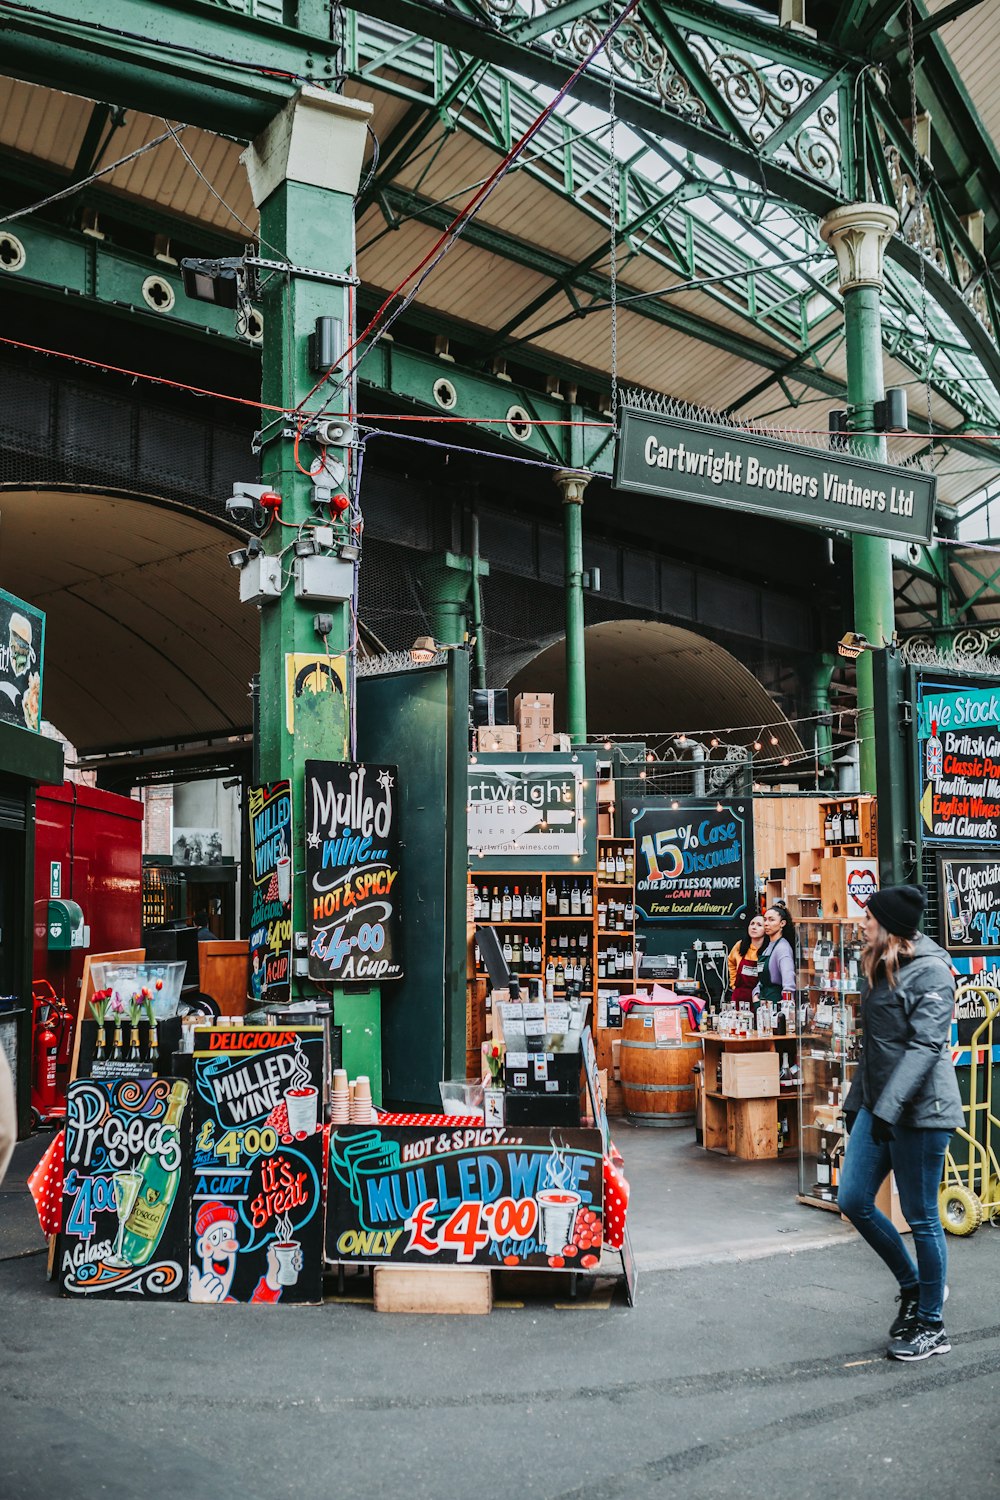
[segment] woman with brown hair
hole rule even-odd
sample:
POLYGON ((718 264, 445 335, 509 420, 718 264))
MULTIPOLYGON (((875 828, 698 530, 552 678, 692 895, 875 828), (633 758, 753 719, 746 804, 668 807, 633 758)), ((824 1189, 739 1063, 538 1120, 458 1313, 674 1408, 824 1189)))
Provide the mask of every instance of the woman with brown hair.
POLYGON ((912 1362, 951 1351, 942 1320, 947 1252, 937 1202, 944 1158, 952 1132, 965 1121, 950 1051, 954 982, 948 955, 917 928, 927 902, 921 888, 905 885, 882 889, 871 896, 863 921, 865 944, 862 955, 861 1054, 845 1106, 849 1135, 838 1199, 840 1207, 899 1282, 899 1311, 890 1329, 889 1357, 912 1362), (891 1169, 895 1174, 902 1210, 913 1232, 916 1266, 894 1225, 874 1206, 875 1195, 891 1169))

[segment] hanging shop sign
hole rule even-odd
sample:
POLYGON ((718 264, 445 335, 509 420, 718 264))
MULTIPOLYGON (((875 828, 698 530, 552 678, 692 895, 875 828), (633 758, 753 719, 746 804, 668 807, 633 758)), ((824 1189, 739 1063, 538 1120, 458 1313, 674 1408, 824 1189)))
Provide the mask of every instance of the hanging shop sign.
POLYGON ((932 538, 936 481, 933 476, 844 454, 834 454, 739 431, 626 409, 622 414, 613 481, 617 488, 840 530, 857 531, 898 540, 929 542, 932 538))
POLYGON ((195 1030, 193 1110, 194 1146, 191 1190, 189 1299, 194 1302, 260 1302, 319 1303, 322 1292, 323 1244, 322 1197, 324 1066, 324 1036, 322 1027, 302 1027, 295 1030, 200 1028, 195 1030))
POLYGON ((250 881, 250 985, 252 997, 258 1003, 282 1004, 290 1001, 290 966, 292 919, 292 806, 290 781, 285 780, 248 788, 248 838, 250 881))
POLYGON ((636 914, 648 922, 690 921, 731 923, 747 913, 751 897, 752 808, 749 799, 724 802, 679 799, 676 805, 663 799, 653 799, 630 806, 630 831, 636 842, 636 914))
POLYGON ((590 1270, 598 1264, 602 1239, 603 1167, 601 1134, 597 1130, 573 1129, 436 1128, 359 1126, 335 1129, 330 1140, 327 1253, 335 1261, 590 1270))
POLYGON ((919 676, 916 689, 916 727, 919 807, 925 844, 1000 844, 1000 681, 958 684, 935 682, 919 676))
POLYGON ((45 614, 0 588, 0 721, 38 732, 40 728, 45 624, 45 614))
POLYGON ((103 1082, 75 1079, 68 1088, 61 1230, 58 1247, 58 1276, 63 1293, 88 1296, 141 1296, 183 1299, 187 1294, 190 1109, 188 1083, 182 1079, 165 1078, 103 1082))
POLYGON ((470 852, 488 858, 514 854, 518 861, 545 856, 573 857, 584 853, 583 766, 570 763, 555 766, 515 762, 478 761, 469 763, 468 784, 468 844, 470 852))
POLYGON ((940 896, 941 926, 940 940, 949 953, 960 955, 973 954, 1000 957, 1000 857, 956 853, 938 854, 938 885, 940 896))
POLYGON ((403 977, 399 887, 398 766, 368 763, 307 761, 305 768, 305 849, 309 946, 309 978, 327 981, 387 981, 403 977))

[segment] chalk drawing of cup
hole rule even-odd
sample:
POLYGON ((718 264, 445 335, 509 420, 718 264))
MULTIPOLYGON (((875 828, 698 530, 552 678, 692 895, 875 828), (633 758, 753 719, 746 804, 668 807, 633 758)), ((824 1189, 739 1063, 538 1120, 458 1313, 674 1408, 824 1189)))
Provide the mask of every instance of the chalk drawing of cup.
POLYGON ((279 900, 283 903, 287 903, 290 899, 291 893, 291 859, 287 856, 280 856, 276 862, 276 869, 279 900))

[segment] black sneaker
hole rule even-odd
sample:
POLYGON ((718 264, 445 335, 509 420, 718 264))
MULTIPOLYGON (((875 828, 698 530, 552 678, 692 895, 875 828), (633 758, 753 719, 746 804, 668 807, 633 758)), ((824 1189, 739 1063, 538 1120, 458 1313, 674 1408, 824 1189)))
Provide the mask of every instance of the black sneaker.
MULTIPOLYGON (((902 1288, 896 1299, 900 1305, 899 1310, 889 1330, 889 1340, 905 1337, 916 1322, 919 1302, 919 1285, 911 1288, 902 1288)), ((943 1293, 943 1303, 947 1302, 951 1291, 946 1283, 943 1293)))
POLYGON ((934 1328, 915 1321, 904 1335, 891 1341, 887 1350, 888 1357, 900 1361, 920 1361, 935 1355, 942 1355, 951 1351, 951 1345, 943 1325, 934 1328))
POLYGON ((889 1330, 889 1337, 891 1341, 904 1336, 915 1321, 919 1300, 919 1285, 908 1288, 902 1288, 896 1299, 899 1304, 899 1310, 889 1330))

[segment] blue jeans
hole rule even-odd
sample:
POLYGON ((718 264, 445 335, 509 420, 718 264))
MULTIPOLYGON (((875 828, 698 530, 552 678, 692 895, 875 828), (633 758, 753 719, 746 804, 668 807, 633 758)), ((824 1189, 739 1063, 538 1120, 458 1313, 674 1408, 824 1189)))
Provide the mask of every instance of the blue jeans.
POLYGON ((872 1114, 862 1107, 850 1134, 838 1194, 839 1208, 888 1267, 904 1290, 919 1287, 918 1318, 932 1322, 941 1320, 946 1272, 945 1236, 940 1222, 937 1199, 945 1155, 952 1131, 941 1129, 915 1129, 896 1123, 892 1142, 880 1145, 872 1138, 872 1114), (891 1169, 894 1173, 899 1191, 901 1208, 912 1230, 917 1260, 916 1267, 893 1223, 874 1206, 875 1195, 891 1169))

